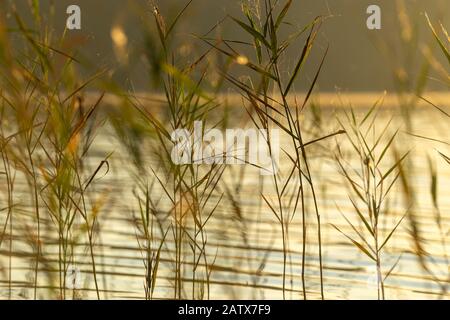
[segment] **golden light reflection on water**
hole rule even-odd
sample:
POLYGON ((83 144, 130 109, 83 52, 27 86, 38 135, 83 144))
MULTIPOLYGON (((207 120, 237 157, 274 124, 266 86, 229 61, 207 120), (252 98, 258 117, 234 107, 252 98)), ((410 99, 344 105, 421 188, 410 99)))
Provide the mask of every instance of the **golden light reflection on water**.
MULTIPOLYGON (((214 266, 211 273, 211 298, 281 298, 282 245, 275 219, 267 208, 263 206, 257 192, 258 171, 248 168, 242 179, 242 185, 235 199, 240 207, 240 219, 236 216, 233 206, 224 202, 208 223, 208 244, 206 249, 210 257, 214 257, 214 266)), ((394 126, 402 131, 400 144, 411 149, 411 160, 413 164, 411 185, 418 193, 415 215, 419 224, 428 263, 432 274, 425 272, 417 259, 410 222, 406 219, 402 224, 383 258, 385 273, 389 272, 389 278, 386 282, 386 294, 388 299, 405 298, 449 298, 448 294, 442 291, 441 285, 445 285, 449 274, 448 255, 442 239, 449 236, 441 233, 436 220, 436 212, 430 194, 430 177, 427 157, 431 157, 439 173, 438 195, 442 226, 447 229, 450 224, 450 199, 447 191, 450 184, 450 167, 438 155, 434 149, 445 151, 442 145, 414 137, 403 131, 402 119, 397 108, 386 106, 378 117, 380 126, 394 114, 394 126)), ((318 186, 323 228, 324 269, 326 298, 333 299, 376 298, 376 273, 370 261, 329 225, 334 224, 346 232, 352 231, 339 214, 337 207, 353 220, 354 214, 335 163, 319 156, 312 164, 313 176, 318 186)), ((128 162, 124 153, 118 152, 111 159, 112 173, 102 178, 100 183, 111 190, 108 196, 108 213, 101 213, 98 217, 101 228, 101 242, 97 242, 96 250, 99 274, 105 275, 101 285, 110 290, 106 295, 111 298, 142 298, 142 257, 133 228, 133 212, 140 210, 130 203, 133 181, 123 164, 128 162)), ((301 222, 298 215, 290 224, 289 257, 291 262, 288 277, 292 281, 287 289, 289 298, 299 299, 302 295, 300 283, 301 249, 301 222)), ((448 124, 435 110, 425 107, 419 109, 413 118, 414 128, 432 138, 446 137, 448 124)), ((308 297, 319 298, 317 243, 313 236, 315 228, 313 216, 307 219, 310 230, 308 238, 307 266, 308 297)), ((170 298, 172 273, 170 263, 173 252, 173 243, 169 241, 162 255, 160 278, 156 296, 170 298)), ((381 227, 386 233, 406 211, 402 203, 402 189, 398 187, 390 201, 388 216, 381 227)), ((12 271, 15 286, 22 287, 20 294, 29 295, 31 289, 21 284, 29 275, 27 258, 18 254, 13 257, 14 267, 12 271)), ((84 285, 92 290, 92 274, 86 254, 83 250, 76 250, 78 265, 86 281, 84 285)), ((108 139, 106 130, 100 136, 94 147, 96 154, 119 148, 115 141, 108 139)), ((323 108, 330 130, 335 126, 333 108, 323 108)), ((26 245, 17 240, 13 248, 18 252, 27 252, 26 245)), ((268 198, 272 198, 270 182, 266 181, 264 187, 268 198)), ((223 180, 232 183, 232 173, 237 168, 231 168, 223 180)), ((151 192, 155 195, 165 192, 156 183, 151 192)), ((349 148, 348 142, 337 140, 343 150, 349 148)), ((325 143, 322 147, 334 152, 333 143, 325 143)), ((81 295, 85 298, 94 296, 93 292, 86 291, 81 295)), ((52 246, 47 244, 47 255, 52 256, 52 246)), ((4 252, 1 259, 3 266, 8 262, 4 252)), ((91 155, 91 162, 96 163, 101 158, 91 155)), ((364 100, 364 95, 359 94, 354 96, 364 100)), ((47 242, 54 236, 49 232, 47 242)), ((190 286, 187 273, 186 286, 190 286)), ((46 291, 40 289, 41 294, 45 296, 46 291)), ((185 264, 190 261, 186 255, 185 264)), ((319 147, 319 155, 324 153, 319 147)), ((304 121, 310 121, 308 115, 304 121)), ((358 229, 364 226, 356 225, 358 229)))

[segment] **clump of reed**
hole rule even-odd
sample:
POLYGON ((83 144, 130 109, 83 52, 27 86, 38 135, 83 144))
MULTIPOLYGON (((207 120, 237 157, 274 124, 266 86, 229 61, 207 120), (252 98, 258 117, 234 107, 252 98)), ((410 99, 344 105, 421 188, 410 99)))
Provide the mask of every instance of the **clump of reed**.
MULTIPOLYGON (((440 242, 445 261, 449 266, 448 245, 447 239, 450 234, 450 230, 447 230, 443 222, 443 216, 439 204, 438 193, 439 177, 437 169, 429 156, 430 193, 435 213, 435 217, 434 221, 436 224, 439 232, 440 242)), ((440 286, 443 295, 448 292, 448 287, 447 283, 450 278, 450 270, 443 270, 447 275, 445 279, 436 274, 430 266, 429 258, 427 259, 430 255, 426 248, 426 244, 422 243, 418 237, 415 237, 416 252, 423 270, 430 275, 432 280, 440 286)), ((446 60, 450 67, 450 52, 449 50, 450 38, 447 31, 443 25, 439 23, 439 27, 435 27, 426 13, 425 16, 429 28, 438 47, 439 51, 446 60)), ((424 50, 424 54, 430 62, 432 67, 440 77, 436 80, 445 86, 450 87, 450 76, 447 69, 431 52, 431 50, 424 50)), ((417 96, 433 108, 446 118, 450 118, 450 115, 444 107, 438 105, 422 94, 417 96)), ((443 145, 448 145, 448 142, 421 134, 411 134, 412 136, 423 139, 443 145)), ((439 157, 448 164, 450 164, 450 159, 444 150, 438 150, 439 157)), ((434 259, 431 259, 431 264, 434 264, 434 259)))
POLYGON ((307 244, 308 240, 307 218, 308 194, 311 195, 313 211, 316 219, 319 268, 320 296, 324 299, 321 221, 314 180, 310 168, 308 147, 323 140, 344 133, 340 131, 323 136, 308 142, 304 140, 304 131, 301 116, 308 104, 326 57, 327 49, 318 65, 316 73, 308 88, 302 102, 298 102, 294 89, 297 78, 301 77, 305 65, 312 50, 321 25, 325 17, 318 17, 302 28, 295 29, 288 35, 284 29, 288 24, 287 17, 293 2, 289 0, 281 4, 276 1, 267 0, 255 3, 243 2, 242 9, 245 17, 244 21, 234 17, 228 17, 249 37, 251 41, 237 41, 221 39, 214 41, 208 38, 209 33, 202 37, 203 41, 216 50, 234 64, 243 67, 250 75, 246 81, 229 73, 222 73, 223 77, 236 88, 243 101, 243 105, 253 124, 258 128, 267 131, 267 147, 271 156, 273 151, 270 129, 275 127, 290 138, 291 145, 281 147, 290 164, 289 172, 277 172, 279 168, 275 168, 272 183, 276 196, 273 202, 261 192, 262 198, 280 225, 283 253, 283 271, 282 276, 283 298, 286 298, 287 270, 290 261, 289 236, 289 226, 299 210, 302 220, 302 258, 301 273, 303 297, 307 299, 306 268, 307 244), (283 62, 283 56, 297 40, 303 42, 303 48, 289 76, 285 77, 282 71, 287 67, 283 62), (254 49, 254 61, 236 47, 246 45, 254 49))
POLYGON ((214 86, 209 83, 207 77, 208 67, 206 60, 209 50, 194 58, 190 63, 188 58, 178 58, 179 52, 175 32, 179 21, 188 9, 192 1, 188 1, 170 23, 160 10, 156 2, 150 1, 154 24, 145 25, 143 30, 145 44, 144 53, 149 66, 155 88, 164 92, 160 110, 149 108, 134 96, 126 99, 124 103, 129 107, 126 112, 138 118, 129 123, 129 127, 125 129, 119 117, 124 113, 112 114, 110 118, 121 142, 131 153, 135 166, 131 170, 136 182, 135 196, 138 201, 140 215, 134 219, 136 228, 139 230, 138 239, 139 246, 144 258, 145 274, 145 299, 151 299, 155 288, 158 270, 164 269, 168 271, 174 299, 205 299, 210 297, 210 277, 215 257, 207 254, 208 241, 207 224, 221 201, 222 195, 218 189, 218 184, 225 169, 224 165, 211 165, 206 168, 193 163, 182 165, 173 164, 171 151, 178 142, 172 140, 170 133, 178 129, 186 129, 193 133, 195 121, 207 122, 209 113, 218 106, 214 93, 214 86), (128 139, 131 130, 139 137, 139 145, 128 139), (149 157, 157 159, 156 163, 149 162, 149 157), (164 264, 160 263, 163 258, 162 249, 164 249, 164 264))
POLYGON ((351 145, 352 156, 356 155, 357 162, 346 161, 344 152, 340 147, 335 159, 347 186, 349 199, 355 211, 355 219, 349 218, 341 212, 343 217, 351 229, 352 233, 345 232, 335 225, 332 226, 348 239, 351 243, 374 263, 377 273, 377 289, 378 299, 385 299, 385 288, 384 284, 398 262, 388 269, 383 265, 382 254, 384 250, 405 216, 398 220, 389 231, 383 232, 383 221, 389 213, 387 203, 392 192, 403 170, 402 165, 409 152, 400 156, 395 148, 395 142, 398 132, 390 133, 389 128, 391 121, 384 125, 381 130, 377 129, 377 112, 383 98, 381 98, 359 119, 351 108, 349 112, 344 111, 345 121, 338 118, 339 122, 344 130, 351 145), (385 163, 390 153, 394 154, 395 162, 387 165, 385 163), (363 226, 362 231, 353 221, 359 221, 363 226))
MULTIPOLYGON (((3 20, 0 27, 1 39, 0 61, 2 90, 0 98, 1 130, 1 153, 8 198, 7 214, 1 239, 9 239, 9 260, 13 258, 23 246, 23 238, 32 252, 23 252, 30 259, 30 278, 27 287, 32 291, 31 298, 51 297, 64 299, 93 290, 100 299, 100 289, 98 284, 95 254, 98 217, 106 194, 94 190, 95 179, 99 171, 107 167, 107 160, 94 166, 86 161, 97 128, 101 122, 97 119, 96 110, 102 101, 103 95, 99 94, 96 103, 86 106, 83 100, 83 91, 104 73, 99 72, 87 80, 79 80, 77 73, 77 60, 72 54, 65 52, 64 43, 65 35, 56 33, 47 26, 48 22, 41 17, 39 1, 33 1, 30 9, 33 15, 33 26, 27 26, 13 4, 10 11, 15 21, 14 33, 18 34, 22 40, 20 44, 11 45, 3 20), (94 281, 95 288, 74 288, 67 282, 69 266, 80 263, 88 265, 94 281), (16 183, 21 179, 26 182, 26 189, 16 183), (47 289, 49 295, 43 292, 47 289)), ((15 280, 10 262, 8 279, 10 297, 15 280)))
MULTIPOLYGON (((389 46, 385 41, 378 41, 379 47, 386 56, 387 65, 392 72, 392 76, 405 130, 408 134, 400 146, 404 150, 412 149, 414 140, 410 137, 424 138, 424 134, 414 127, 414 120, 418 113, 418 103, 424 101, 433 105, 431 101, 424 96, 429 82, 436 81, 448 86, 448 73, 433 53, 432 45, 421 40, 420 30, 424 23, 423 19, 412 20, 414 6, 407 6, 404 0, 400 0, 396 2, 398 30, 395 34, 398 45, 398 56, 395 52, 396 45, 389 46), (431 74, 434 70, 438 78, 431 74), (392 59, 395 55, 399 58, 392 59)), ((414 254, 418 257, 419 264, 423 271, 431 276, 434 282, 441 283, 428 266, 430 255, 427 251, 426 235, 421 224, 419 204, 421 196, 421 188, 417 188, 414 183, 414 176, 417 171, 418 164, 412 161, 412 157, 408 157, 401 165, 401 186, 404 205, 409 211, 408 217, 409 231, 414 254)), ((429 159, 430 181, 430 191, 436 215, 436 221, 440 220, 440 212, 437 207, 437 190, 438 184, 436 170, 429 159)), ((445 43, 439 38, 435 28, 431 24, 427 14, 424 15, 440 50, 444 50, 444 57, 446 50, 445 43)), ((441 26, 444 36, 446 33, 445 29, 441 26)), ((436 108, 442 112, 443 108, 436 108)))
MULTIPOLYGON (((87 79, 79 76, 80 63, 76 53, 65 47, 66 33, 56 33, 41 15, 39 1, 29 2, 34 24, 28 26, 13 7, 14 27, 8 29, 0 12, 0 201, 0 246, 8 259, 1 275, 8 280, 8 298, 15 298, 14 287, 23 286, 25 298, 108 298, 107 280, 101 286, 100 275, 108 274, 99 260, 102 256, 100 239, 107 203, 119 203, 129 207, 132 215, 130 229, 142 261, 143 299, 162 298, 159 289, 170 287, 170 299, 210 299, 213 285, 223 284, 212 277, 214 270, 232 270, 238 277, 240 271, 216 264, 217 257, 233 245, 214 241, 217 232, 224 234, 229 230, 212 230, 211 221, 231 217, 232 222, 223 221, 218 228, 234 225, 243 243, 232 249, 245 248, 250 283, 244 285, 256 290, 264 280, 264 274, 272 273, 282 284, 273 287, 287 300, 293 292, 300 292, 304 299, 311 298, 310 292, 317 292, 321 299, 326 299, 325 266, 320 193, 313 167, 320 167, 313 149, 332 137, 348 142, 351 148, 348 152, 339 146, 335 160, 346 184, 343 194, 348 195, 355 215, 342 215, 351 232, 335 226, 377 269, 377 298, 386 299, 385 284, 399 262, 389 265, 384 256, 406 215, 410 221, 410 230, 419 262, 446 294, 448 280, 437 277, 429 266, 426 244, 422 240, 419 220, 414 215, 417 192, 411 184, 412 162, 398 143, 399 131, 391 132, 391 120, 380 129, 378 121, 381 99, 360 119, 352 109, 337 119, 339 130, 327 132, 312 97, 328 52, 323 50, 310 83, 306 88, 295 88, 299 78, 305 77, 305 67, 311 60, 320 28, 326 17, 318 17, 299 29, 288 22, 294 1, 261 0, 242 2, 242 17, 228 16, 203 34, 186 38, 179 25, 191 7, 192 1, 186 1, 172 18, 153 1, 146 8, 142 32, 144 45, 135 53, 144 57, 153 86, 147 90, 156 96, 143 101, 136 92, 129 93, 105 77, 108 70, 100 70, 87 79), (240 98, 240 104, 251 125, 266 132, 266 146, 271 156, 276 152, 271 136, 271 129, 279 129, 287 142, 282 148, 283 166, 272 162, 273 176, 259 178, 253 189, 259 202, 259 216, 271 215, 281 243, 282 273, 265 271, 271 251, 257 253, 253 260, 250 218, 244 208, 244 179, 250 167, 259 168, 251 162, 235 171, 222 164, 173 164, 171 151, 177 143, 170 134, 176 129, 187 129, 192 137, 196 120, 213 128, 226 128, 234 119, 220 92, 225 84, 235 88, 240 98), (109 197, 108 189, 99 183, 100 177, 110 172, 112 154, 105 154, 102 161, 93 164, 89 159, 98 132, 110 126, 122 147, 120 156, 132 180, 119 196, 109 197), (405 216, 398 219, 391 218, 389 204, 398 189, 400 183, 405 195, 405 216), (223 39, 218 31, 225 21, 234 24, 244 38, 223 39), (118 96, 118 106, 103 114, 104 95, 99 90, 118 96), (15 264, 21 256, 29 262, 28 277, 23 285, 15 264), (83 266, 82 274, 91 276, 80 288, 71 276, 74 266, 83 266), (301 290, 296 290, 293 253, 298 251, 301 259, 299 279, 301 290), (285 57, 299 42, 302 47, 293 66, 289 65, 285 57), (302 233, 293 235, 292 224, 298 221, 302 233), (23 40, 13 46, 9 39, 16 34, 23 40), (86 94, 90 87, 96 92, 94 101, 86 94), (305 115, 309 109, 313 113, 313 123, 305 115), (304 89, 305 95, 298 94, 296 89, 304 89), (312 256, 317 265, 306 260, 312 256)), ((418 64, 411 55, 420 45, 403 7, 398 0, 404 52, 400 67, 394 65, 394 79, 407 132, 412 132, 413 111, 420 96, 448 117, 447 112, 423 96, 429 67, 436 68, 448 84, 448 72, 436 61, 429 58, 418 64), (412 82, 408 73, 411 65, 420 65, 419 77, 412 82)), ((438 201, 438 173, 430 163, 431 193, 445 254, 448 234, 442 219, 438 201)), ((117 26, 111 31, 119 60, 127 60, 125 33, 117 26)), ((449 61, 448 34, 443 26, 439 30, 429 25, 443 56, 449 61)), ((235 298, 235 283, 226 283, 235 298)), ((443 160, 450 163, 445 151, 439 151, 443 160)), ((256 242, 266 235, 258 233, 256 242)))

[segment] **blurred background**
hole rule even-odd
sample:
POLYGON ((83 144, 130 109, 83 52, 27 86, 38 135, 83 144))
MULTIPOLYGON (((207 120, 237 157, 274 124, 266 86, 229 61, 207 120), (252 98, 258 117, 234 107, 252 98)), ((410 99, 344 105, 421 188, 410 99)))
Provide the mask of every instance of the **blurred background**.
MULTIPOLYGON (((295 0, 288 18, 290 25, 286 25, 286 35, 299 26, 303 27, 318 15, 329 17, 323 24, 312 54, 311 62, 306 66, 305 77, 298 80, 296 89, 303 92, 313 77, 325 49, 329 44, 329 53, 317 87, 322 91, 390 91, 395 89, 395 77, 414 78, 420 73, 423 62, 423 47, 427 45, 437 47, 429 31, 424 14, 426 11, 433 21, 441 21, 444 26, 449 23, 450 0, 408 0, 404 1, 384 0, 295 0), (372 4, 380 6, 382 13, 382 30, 368 30, 366 23, 368 16, 365 9, 372 4)), ((92 65, 113 67, 114 71, 114 79, 125 86, 139 90, 148 89, 149 80, 147 72, 142 72, 143 26, 153 22, 152 10, 149 0, 60 0, 56 1, 44 0, 41 4, 41 15, 44 19, 49 16, 50 3, 55 3, 55 25, 57 29, 64 30, 67 17, 66 8, 73 3, 79 5, 82 12, 82 29, 78 31, 70 31, 67 45, 78 46, 80 51, 92 65), (126 65, 118 65, 111 37, 111 30, 118 25, 125 33, 130 56, 126 65)), ((200 49, 205 47, 195 36, 203 35, 228 15, 243 16, 241 12, 242 1, 216 0, 194 0, 181 22, 181 26, 177 31, 183 40, 191 38, 192 47, 186 50, 200 49)), ((245 36, 231 19, 225 19, 211 35, 236 38, 240 35, 245 36)), ((177 0, 166 0, 158 2, 162 14, 170 19, 174 19, 177 13, 183 8, 187 1, 177 0)), ((3 1, 6 11, 14 4, 23 17, 31 19, 31 13, 27 8, 28 0, 3 1)), ((293 48, 283 57, 289 65, 295 66, 301 47, 293 48)), ((447 90, 447 88, 434 80, 428 83, 428 90, 447 90)), ((10 23, 14 25, 14 19, 10 16, 10 23)), ((428 77, 433 78, 433 72, 428 77)))

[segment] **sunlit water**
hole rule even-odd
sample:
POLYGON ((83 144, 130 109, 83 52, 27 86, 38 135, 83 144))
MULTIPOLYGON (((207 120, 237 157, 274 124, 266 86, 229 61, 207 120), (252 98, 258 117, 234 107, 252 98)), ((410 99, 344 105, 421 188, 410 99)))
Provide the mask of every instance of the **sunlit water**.
MULTIPOLYGON (((283 257, 281 230, 278 222, 260 195, 263 182, 263 193, 267 199, 275 199, 272 177, 265 177, 263 181, 256 169, 246 165, 239 192, 232 192, 240 209, 238 213, 225 195, 204 229, 207 235, 206 256, 211 271, 209 299, 235 299, 281 299, 283 295, 282 285, 283 257)), ((410 150, 412 184, 418 195, 415 213, 428 255, 425 259, 433 275, 421 268, 412 242, 410 219, 406 217, 382 254, 383 272, 387 273, 398 260, 397 264, 385 281, 386 299, 449 299, 450 271, 443 241, 435 219, 436 211, 431 200, 428 156, 437 165, 439 210, 442 216, 442 225, 448 240, 450 224, 448 188, 450 181, 450 167, 437 153, 437 149, 445 152, 447 146, 408 135, 402 118, 397 111, 386 109, 379 114, 380 129, 391 115, 395 114, 392 129, 400 128, 398 146, 402 151, 410 150)), ((94 183, 98 198, 104 195, 104 204, 99 214, 100 236, 96 238, 95 255, 96 268, 101 298, 124 298, 143 299, 145 278, 144 253, 139 246, 133 217, 139 217, 139 208, 132 192, 136 181, 130 176, 132 169, 126 153, 114 137, 112 129, 108 127, 100 133, 91 149, 89 163, 93 169, 109 154, 114 151, 109 161, 111 170, 104 176, 104 169, 94 183)), ((374 263, 330 225, 334 224, 343 231, 352 234, 351 228, 340 214, 339 210, 349 218, 359 230, 363 229, 348 198, 348 190, 333 157, 337 153, 336 144, 349 152, 351 147, 343 135, 323 142, 312 150, 310 162, 321 215, 324 289, 326 299, 377 299, 376 271, 374 263)), ((8 298, 10 285, 12 298, 33 298, 34 254, 25 236, 27 228, 35 228, 31 223, 25 225, 26 218, 13 220, 14 236, 11 262, 9 258, 9 230, 0 249, 0 297, 8 298), (10 261, 12 281, 8 281, 10 261)), ((298 209, 289 226, 289 247, 285 294, 288 299, 303 299, 302 274, 302 211, 298 209)), ((307 196, 307 243, 305 270, 307 299, 319 299, 320 295, 317 225, 310 195, 307 196)), ((38 297, 45 298, 52 297, 49 287, 58 287, 58 283, 49 281, 48 275, 53 273, 55 281, 59 277, 57 273, 58 244, 54 233, 43 227, 42 233, 46 261, 40 263, 38 297)), ((450 121, 431 107, 417 110, 412 119, 414 133, 449 141, 448 128, 450 121)), ((154 298, 174 298, 174 243, 170 230, 161 257, 154 298)), ((76 296, 83 298, 96 298, 90 255, 86 245, 79 245, 72 263, 78 277, 76 296)), ((384 238, 406 212, 400 181, 391 193, 387 215, 381 226, 384 238)), ((192 298, 192 258, 187 247, 184 258, 183 297, 192 298)), ((323 115, 325 135, 335 131, 338 125, 330 108, 324 108, 323 115)), ((223 179, 232 190, 239 178, 240 166, 226 169, 223 179)), ((165 192, 157 181, 150 191, 153 199, 158 199, 165 192)), ((19 205, 16 214, 24 216, 33 215, 33 210, 19 205)), ((284 158, 281 164, 281 171, 286 177, 292 164, 284 158)), ((219 189, 209 201, 215 205, 224 189, 219 183, 219 189)), ((16 203, 26 203, 30 200, 28 193, 16 196, 16 203)), ((16 192, 27 190, 24 181, 16 181, 16 192)), ((203 276, 204 260, 199 262, 198 279, 203 276)), ((288 146, 291 142, 290 137, 283 137, 281 145, 288 146)), ((145 156, 149 163, 156 163, 150 154, 145 156)), ((391 152, 386 161, 386 167, 393 161, 391 152)), ((73 291, 69 288, 65 292, 70 299, 73 291)), ((190 231, 195 225, 187 223, 187 227, 190 231)), ((85 243, 86 237, 82 236, 80 242, 85 243)), ((168 204, 161 204, 162 212, 168 204)), ((157 241, 162 235, 157 232, 157 241)), ((5 199, 2 194, 2 208, 5 199)), ((358 110, 359 115, 366 110, 358 110)), ((203 298, 208 298, 206 291, 203 298)), ((43 220, 50 218, 44 215, 43 220)))

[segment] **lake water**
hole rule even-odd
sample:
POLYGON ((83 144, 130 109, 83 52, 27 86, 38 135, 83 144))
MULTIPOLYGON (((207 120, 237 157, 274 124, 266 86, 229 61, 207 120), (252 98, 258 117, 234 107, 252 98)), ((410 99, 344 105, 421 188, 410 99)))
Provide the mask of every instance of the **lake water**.
MULTIPOLYGON (((261 189, 267 199, 274 200, 275 196, 271 177, 262 179, 255 168, 247 165, 241 177, 241 167, 235 166, 226 169, 222 179, 231 190, 235 203, 225 196, 206 225, 207 244, 204 250, 211 273, 209 299, 282 299, 283 250, 280 226, 261 196, 261 189)), ((427 255, 425 259, 433 276, 423 270, 415 253, 409 216, 403 221, 382 255, 383 270, 386 274, 394 264, 399 261, 385 282, 386 299, 449 299, 450 271, 446 250, 435 219, 436 213, 430 193, 431 184, 428 156, 436 163, 438 175, 438 198, 443 228, 448 240, 450 224, 450 198, 448 194, 450 179, 450 167, 437 153, 437 148, 445 153, 446 146, 409 135, 396 105, 388 105, 381 110, 377 120, 379 129, 393 115, 392 130, 399 128, 397 147, 401 150, 409 150, 411 185, 417 195, 414 214, 419 225, 427 255)), ((134 217, 139 216, 138 204, 132 192, 136 185, 127 151, 118 143, 111 127, 107 126, 100 132, 91 149, 87 163, 93 169, 110 153, 114 152, 109 160, 110 170, 106 175, 100 174, 94 185, 95 191, 90 203, 104 203, 98 215, 99 229, 94 252, 101 299, 143 299, 145 274, 143 255, 138 243, 134 217)), ((377 299, 376 270, 372 261, 354 246, 330 224, 336 225, 342 231, 352 233, 351 228, 341 215, 339 209, 361 231, 364 227, 358 220, 348 196, 349 192, 334 157, 338 144, 343 153, 350 151, 351 146, 343 135, 322 142, 311 150, 310 163, 322 220, 323 279, 325 299, 377 299)), ((16 217, 13 224, 12 281, 9 283, 9 230, 0 249, 0 296, 7 299, 11 285, 14 298, 33 298, 32 282, 34 254, 25 235, 27 228, 34 228, 31 217, 34 211, 25 205, 30 200, 26 183, 19 177, 16 182, 16 217)), ((301 276, 302 270, 302 211, 298 209, 289 225, 288 260, 286 283, 286 299, 303 299, 301 276)), ((48 215, 42 214, 42 236, 45 260, 40 263, 38 297, 44 298, 51 297, 49 287, 58 287, 49 274, 57 278, 58 241, 48 215)), ((307 243, 305 257, 305 278, 307 299, 320 299, 320 285, 316 219, 309 194, 307 204, 307 243)), ((415 134, 449 141, 448 120, 431 107, 421 106, 413 113, 412 126, 415 134)), ((83 298, 96 298, 92 275, 91 259, 86 244, 86 237, 82 236, 75 247, 73 265, 79 281, 77 295, 83 298)), ((174 288, 173 262, 175 245, 170 231, 163 246, 154 298, 173 298, 174 288)), ((400 181, 391 193, 385 218, 380 226, 384 238, 406 211, 404 203, 400 181)), ((343 108, 333 112, 335 106, 330 104, 322 110, 322 130, 330 134, 338 128, 336 115, 343 120, 343 108)), ((195 263, 188 247, 183 262, 183 297, 192 298, 192 267, 195 263)), ((162 184, 155 182, 150 191, 152 199, 164 198, 162 184)), ((219 201, 219 194, 226 193, 225 183, 220 183, 210 200, 213 205, 219 201)), ((161 203, 159 214, 167 224, 174 217, 166 216, 167 203, 161 203)), ((281 171, 285 178, 292 164, 284 158, 281 163, 281 171)), ((146 163, 156 167, 155 155, 149 152, 145 157, 146 163)), ((204 263, 203 258, 198 267, 198 276, 202 277, 204 263)), ((291 141, 288 137, 283 137, 280 144, 288 146, 291 141)), ((185 228, 193 232, 194 224, 188 220, 185 228)), ((386 159, 386 169, 393 160, 390 152, 386 159)), ((355 108, 360 117, 368 108, 355 108)), ((317 125, 310 124, 307 131, 315 132, 317 125)), ((312 123, 310 114, 304 118, 305 123, 312 123)), ((156 232, 156 238, 161 240, 161 233, 156 232)), ((356 160, 350 156, 348 160, 351 164, 356 160)), ((293 205, 285 204, 292 209, 293 205)))

